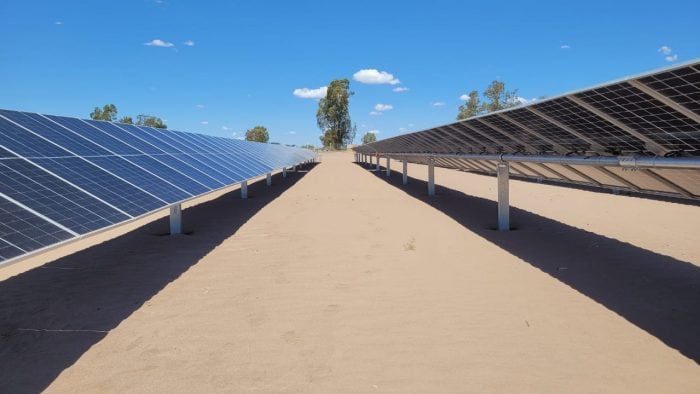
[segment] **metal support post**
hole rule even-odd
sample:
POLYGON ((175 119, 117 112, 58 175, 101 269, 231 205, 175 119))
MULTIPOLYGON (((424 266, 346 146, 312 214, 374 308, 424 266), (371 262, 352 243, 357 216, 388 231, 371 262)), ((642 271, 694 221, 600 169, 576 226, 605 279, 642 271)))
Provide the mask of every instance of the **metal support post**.
POLYGON ((266 182, 267 186, 271 186, 272 185, 272 181, 271 174, 269 171, 266 176, 266 182))
POLYGON ((297 165, 295 165, 292 167, 292 171, 295 172, 297 171, 297 165))
POLYGON ((285 167, 284 166, 282 171, 283 175, 283 178, 286 178, 287 176, 287 168, 285 167))
POLYGON ((388 178, 391 174, 390 161, 390 157, 387 156, 386 159, 386 175, 388 178))
POLYGON ((430 196, 434 196, 435 194, 434 170, 434 159, 429 157, 428 162, 428 195, 430 196))
POLYGON ((498 200, 498 231, 510 231, 509 214, 509 162, 499 162, 497 165, 498 200))
POLYGON ((182 221, 181 208, 181 204, 175 204, 170 207, 170 235, 182 234, 182 221))
POLYGON ((404 159, 403 162, 403 185, 407 185, 408 183, 408 176, 407 171, 408 167, 407 164, 407 160, 404 159))
POLYGON ((380 157, 378 153, 376 156, 376 170, 378 171, 380 168, 380 157))
POLYGON ((240 191, 241 189, 241 198, 243 199, 247 199, 248 197, 248 192, 247 181, 242 181, 241 184, 240 191))

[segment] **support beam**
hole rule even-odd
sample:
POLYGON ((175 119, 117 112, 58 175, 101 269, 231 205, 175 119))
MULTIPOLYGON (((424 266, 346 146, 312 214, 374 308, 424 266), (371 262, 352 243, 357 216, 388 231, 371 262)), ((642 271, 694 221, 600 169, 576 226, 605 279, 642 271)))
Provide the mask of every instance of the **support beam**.
POLYGON ((432 157, 428 159, 428 195, 430 196, 434 196, 435 194, 434 170, 434 160, 432 157))
POLYGON ((378 171, 380 168, 380 157, 378 153, 376 156, 376 170, 378 171))
POLYGON ((388 155, 386 158, 386 175, 388 178, 391 174, 390 162, 390 158, 388 155))
POLYGON ((509 212, 509 162, 499 162, 497 166, 498 199, 498 231, 510 231, 509 212))
POLYGON ((240 190, 241 192, 241 198, 243 199, 247 199, 248 197, 248 188, 247 181, 242 181, 241 184, 240 190))
POLYGON ((176 204, 171 206, 170 207, 170 234, 173 235, 182 234, 182 221, 181 208, 181 204, 176 204))
POLYGON ((271 174, 269 171, 266 175, 266 182, 267 186, 271 186, 272 185, 272 181, 271 174))
POLYGON ((407 172, 408 168, 408 162, 404 157, 403 164, 403 185, 407 185, 408 183, 408 176, 407 172))
POLYGON ((283 175, 283 178, 286 178, 287 176, 287 169, 285 166, 282 171, 283 175))

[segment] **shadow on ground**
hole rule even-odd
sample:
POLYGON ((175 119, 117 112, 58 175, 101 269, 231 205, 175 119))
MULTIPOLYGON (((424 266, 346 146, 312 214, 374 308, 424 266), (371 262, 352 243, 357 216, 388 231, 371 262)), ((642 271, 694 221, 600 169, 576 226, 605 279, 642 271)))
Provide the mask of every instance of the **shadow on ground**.
MULTIPOLYGON (((409 185, 403 186, 401 172, 394 172, 387 178, 383 168, 371 173, 397 188, 450 216, 464 227, 608 308, 696 362, 700 362, 700 269, 692 264, 650 251, 631 244, 580 229, 515 207, 511 207, 511 221, 516 231, 496 232, 497 202, 465 194, 459 191, 436 185, 436 197, 428 197, 426 181, 409 177, 409 185)), ((643 225, 639 222, 621 225, 643 225)), ((367 165, 358 164, 368 169, 367 165)))
POLYGON ((238 189, 219 198, 182 211, 184 231, 190 235, 166 236, 169 224, 167 217, 148 224, 127 234, 54 261, 0 282, 0 392, 17 393, 41 392, 65 369, 72 365, 81 355, 166 286, 177 278, 234 233, 254 215, 300 180, 314 165, 305 165, 297 172, 289 172, 285 180, 280 173, 273 176, 273 187, 267 187, 264 179, 249 185, 249 199, 241 201, 238 189))

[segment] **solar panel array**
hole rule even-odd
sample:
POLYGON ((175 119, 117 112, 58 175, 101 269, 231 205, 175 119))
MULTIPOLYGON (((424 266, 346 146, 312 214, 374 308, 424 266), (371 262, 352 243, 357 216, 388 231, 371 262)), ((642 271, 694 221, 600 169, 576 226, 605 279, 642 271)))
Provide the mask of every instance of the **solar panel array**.
MULTIPOLYGON (((700 157, 700 60, 541 101, 379 141, 357 147, 355 151, 360 153, 387 156, 424 163, 428 156, 434 155, 436 165, 480 172, 495 173, 495 161, 474 159, 440 158, 439 154, 496 154, 505 153, 560 156, 627 156, 700 157)), ((556 164, 511 163, 511 169, 515 176, 665 195, 696 199, 700 199, 700 172, 696 170, 653 170, 627 171, 614 167, 597 168, 556 164)))
POLYGON ((264 174, 313 159, 316 153, 305 149, 235 140, 227 138, 124 124, 5 110, 0 110, 0 264, 46 247, 99 230, 264 174))

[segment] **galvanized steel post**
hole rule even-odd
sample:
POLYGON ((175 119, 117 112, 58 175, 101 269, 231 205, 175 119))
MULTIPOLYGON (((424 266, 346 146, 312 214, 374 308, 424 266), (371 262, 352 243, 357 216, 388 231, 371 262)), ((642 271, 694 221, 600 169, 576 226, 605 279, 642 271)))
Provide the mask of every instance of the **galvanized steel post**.
POLYGON ((241 192, 241 198, 243 199, 247 199, 248 197, 248 192, 247 181, 242 181, 241 184, 240 190, 241 192))
POLYGON ((272 185, 272 181, 271 174, 269 171, 266 175, 266 182, 267 186, 271 186, 272 185))
POLYGON ((170 235, 182 234, 182 223, 181 208, 181 204, 176 204, 171 206, 170 207, 170 235))
POLYGON ((388 155, 386 158, 386 175, 388 178, 391 174, 390 162, 390 158, 388 155))
POLYGON ((499 162, 497 165, 498 200, 498 231, 510 231, 509 214, 509 162, 499 162))
POLYGON ((428 159, 428 195, 430 196, 434 196, 435 194, 434 170, 434 160, 432 157, 428 159))
POLYGON ((408 184, 407 165, 407 161, 404 157, 403 164, 403 185, 407 185, 408 184))

